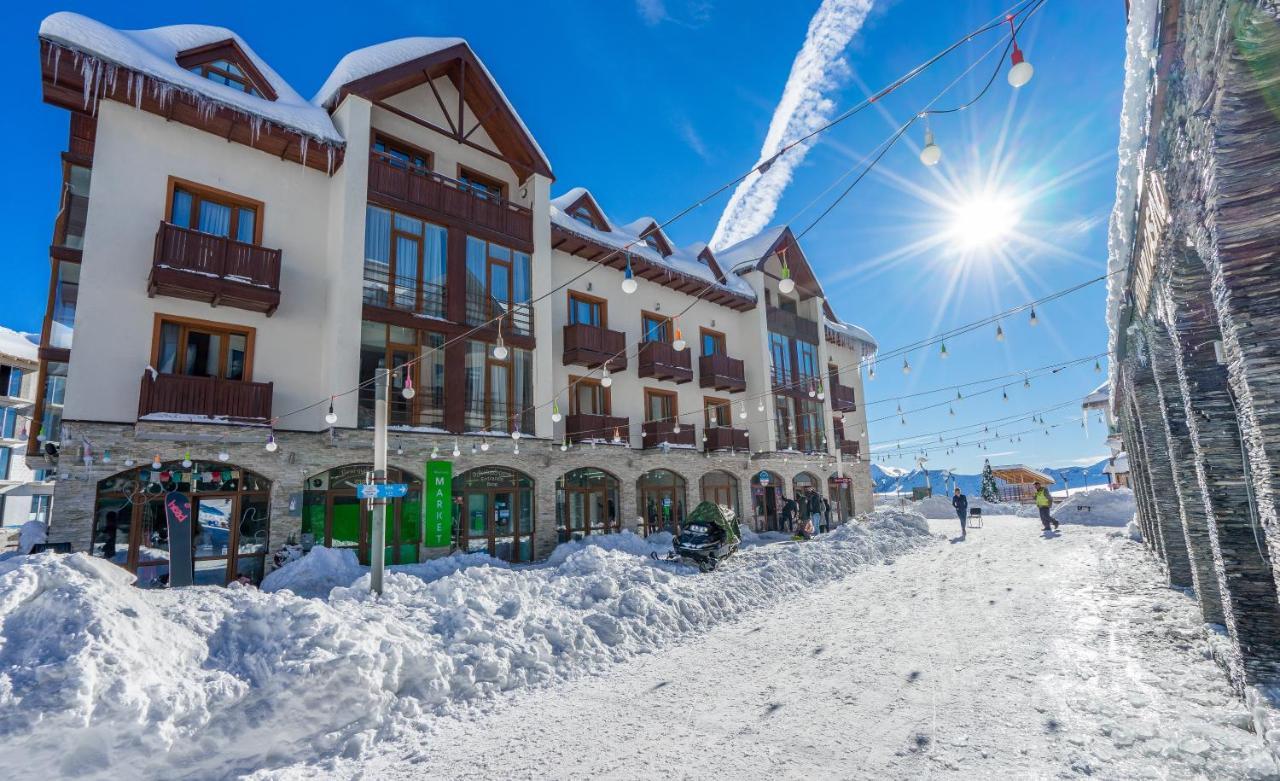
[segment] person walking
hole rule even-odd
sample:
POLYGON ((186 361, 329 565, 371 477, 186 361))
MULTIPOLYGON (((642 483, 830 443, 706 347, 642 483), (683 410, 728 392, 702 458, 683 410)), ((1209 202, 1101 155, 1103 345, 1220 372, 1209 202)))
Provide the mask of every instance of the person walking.
POLYGON ((817 532, 821 528, 822 520, 822 498, 815 489, 810 488, 807 499, 807 511, 808 517, 812 525, 813 532, 817 532))
POLYGON ((1051 525, 1053 530, 1057 530, 1059 526, 1057 519, 1052 517, 1050 510, 1053 500, 1047 488, 1038 483, 1034 483, 1035 493, 1035 503, 1038 509, 1043 531, 1047 532, 1051 530, 1051 525))
POLYGON ((831 522, 832 518, 832 507, 831 503, 827 498, 823 497, 822 501, 823 507, 823 525, 821 531, 825 533, 830 531, 832 528, 831 522))
POLYGON ((793 498, 789 498, 782 496, 782 508, 780 516, 780 531, 793 532, 798 512, 798 502, 793 498))
POLYGON ((956 486, 952 499, 952 503, 961 524, 961 538, 964 539, 967 535, 967 526, 968 504, 967 496, 962 493, 960 488, 956 486))

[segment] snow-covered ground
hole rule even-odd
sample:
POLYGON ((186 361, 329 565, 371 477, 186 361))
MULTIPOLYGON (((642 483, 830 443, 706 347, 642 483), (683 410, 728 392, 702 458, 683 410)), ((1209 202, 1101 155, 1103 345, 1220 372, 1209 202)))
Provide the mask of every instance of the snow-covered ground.
MULTIPOLYGON (((363 756, 260 772, 256 779, 365 778, 831 778, 906 779, 929 778, 1280 778, 1280 767, 1250 727, 1249 711, 1231 692, 1219 667, 1207 658, 1210 645, 1188 596, 1160 586, 1160 575, 1144 550, 1118 529, 1073 526, 1045 539, 1032 518, 991 517, 963 543, 939 540, 933 545, 710 629, 684 644, 558 686, 505 697, 489 709, 433 719, 422 730, 376 746, 363 756)), ((953 535, 952 523, 939 521, 933 531, 953 535)))
MULTIPOLYGON (((1097 488, 1075 493, 1068 497, 1056 497, 1051 513, 1060 523, 1124 527, 1132 518, 1135 511, 1135 502, 1133 492, 1126 488, 1115 489, 1097 488)), ((950 497, 935 495, 919 501, 891 502, 891 506, 914 510, 933 520, 939 520, 956 518, 950 497)), ((976 495, 968 498, 970 508, 982 508, 984 515, 1011 515, 1029 518, 1038 517, 1038 509, 1033 505, 996 503, 986 502, 976 495)))

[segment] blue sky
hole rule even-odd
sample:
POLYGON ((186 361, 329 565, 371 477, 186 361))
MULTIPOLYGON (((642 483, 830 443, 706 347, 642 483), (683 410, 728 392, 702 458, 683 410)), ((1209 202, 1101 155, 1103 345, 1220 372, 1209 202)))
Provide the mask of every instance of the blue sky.
MULTIPOLYGON (((193 21, 233 27, 302 94, 312 94, 344 52, 385 39, 411 35, 457 35, 469 38, 547 152, 557 175, 554 194, 579 184, 589 186, 612 216, 626 222, 645 214, 663 219, 753 165, 818 1, 671 0, 535 3, 395 3, 371 0, 352 13, 350 5, 182 7, 152 2, 21 4, 10 10, 0 34, 0 57, 12 80, 14 117, 1 129, 11 153, 1 221, 11 244, 0 295, 0 324, 35 331, 42 317, 48 282, 47 248, 57 204, 58 156, 66 144, 67 113, 40 102, 36 31, 43 15, 72 9, 125 29, 193 21)), ((945 158, 935 170, 916 160, 923 128, 916 128, 803 242, 839 315, 872 330, 886 351, 1102 274, 1106 256, 1106 221, 1114 194, 1115 150, 1123 73, 1124 5, 1120 0, 1086 4, 1049 0, 1018 37, 1036 77, 1016 93, 1000 75, 984 99, 966 112, 930 120, 945 158), (1021 216, 1013 233, 989 245, 958 251, 950 212, 990 189, 1021 216)), ((870 419, 893 414, 897 403, 877 399, 960 384, 1105 351, 1104 286, 1098 284, 1038 310, 1041 324, 1033 330, 1022 315, 1003 323, 1007 338, 997 343, 993 328, 948 340, 949 361, 940 361, 935 347, 910 355, 913 372, 903 376, 900 359, 882 365, 867 389, 870 419)), ((848 72, 823 94, 841 111, 936 52, 963 33, 999 14, 1010 0, 898 0, 878 2, 846 52, 848 72)), ((829 133, 808 153, 778 205, 776 220, 804 226, 841 190, 818 197, 996 41, 989 36, 961 49, 897 93, 829 133)), ((960 402, 952 418, 945 407, 912 414, 911 409, 954 397, 954 391, 902 402, 908 425, 893 419, 869 424, 873 446, 1080 398, 1100 381, 1090 363, 1023 386, 1012 379, 1005 404, 999 391, 960 402)), ((1058 429, 947 456, 932 448, 929 466, 977 471, 985 455, 998 462, 1062 465, 1105 455, 1102 429, 1092 420, 1086 438, 1077 404, 1044 415, 1058 429)), ((681 245, 711 238, 726 197, 671 226, 668 232, 681 245)), ((961 103, 977 91, 995 64, 990 58, 960 80, 937 106, 961 103)))

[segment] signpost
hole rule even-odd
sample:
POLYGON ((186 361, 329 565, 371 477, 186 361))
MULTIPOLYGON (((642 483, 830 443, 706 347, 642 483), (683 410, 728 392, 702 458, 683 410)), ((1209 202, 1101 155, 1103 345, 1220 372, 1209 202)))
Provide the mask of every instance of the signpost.
MULTIPOLYGON (((392 374, 381 364, 375 374, 375 418, 374 443, 374 467, 372 479, 375 488, 385 488, 387 460, 388 398, 392 374)), ((385 531, 387 498, 382 496, 371 499, 373 513, 370 546, 370 591, 378 595, 382 595, 385 564, 385 531)))
POLYGON ((433 548, 441 548, 450 546, 452 541, 452 462, 432 459, 425 464, 424 528, 424 547, 433 548))

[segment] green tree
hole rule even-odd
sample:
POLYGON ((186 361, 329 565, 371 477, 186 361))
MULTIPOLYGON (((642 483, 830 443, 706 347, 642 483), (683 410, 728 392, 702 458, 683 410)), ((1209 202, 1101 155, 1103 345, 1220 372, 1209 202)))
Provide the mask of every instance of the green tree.
POLYGON ((996 502, 999 498, 999 490, 989 460, 984 460, 984 466, 981 477, 980 493, 983 499, 989 502, 996 502))

